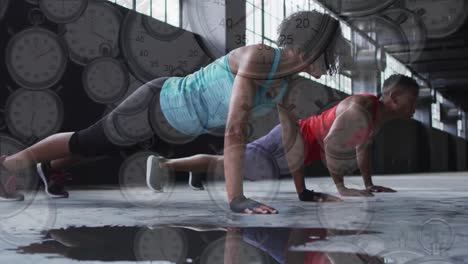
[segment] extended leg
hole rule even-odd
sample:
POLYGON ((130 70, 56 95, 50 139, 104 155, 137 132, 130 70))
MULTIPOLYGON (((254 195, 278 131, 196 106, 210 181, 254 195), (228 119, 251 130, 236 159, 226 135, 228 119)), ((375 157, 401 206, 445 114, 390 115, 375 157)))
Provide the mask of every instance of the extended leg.
POLYGON ((2 165, 11 172, 16 172, 29 167, 36 163, 65 158, 71 154, 69 150, 69 142, 71 135, 72 137, 73 132, 67 132, 65 133, 60 133, 52 135, 21 151, 6 158, 2 165))
POLYGON ((76 154, 70 154, 69 156, 62 158, 50 161, 52 171, 53 170, 65 170, 73 167, 80 164, 87 164, 85 163, 93 162, 106 158, 106 156, 86 157, 76 154))
POLYGON ((167 170, 176 171, 188 171, 190 175, 189 180, 189 185, 193 188, 199 190, 203 189, 201 182, 202 175, 207 172, 209 168, 217 163, 217 165, 223 164, 223 156, 200 154, 189 157, 176 159, 166 159, 161 157, 153 156, 148 157, 147 164, 146 182, 149 189, 156 191, 162 191, 165 178, 167 174, 167 170))
POLYGON ((182 171, 203 172, 207 172, 210 166, 214 166, 214 163, 218 162, 218 165, 223 165, 223 155, 216 155, 198 154, 190 157, 175 159, 166 159, 161 161, 161 167, 169 169, 175 171, 182 171))

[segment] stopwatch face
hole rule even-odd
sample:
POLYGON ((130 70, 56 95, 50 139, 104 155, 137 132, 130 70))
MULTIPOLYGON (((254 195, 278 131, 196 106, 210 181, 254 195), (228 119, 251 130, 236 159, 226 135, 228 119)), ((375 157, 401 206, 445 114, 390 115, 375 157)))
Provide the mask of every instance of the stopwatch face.
POLYGON ((199 69, 201 66, 206 64, 209 60, 199 45, 194 34, 185 30, 177 39, 171 41, 167 41, 159 39, 149 32, 142 22, 144 16, 135 12, 129 12, 123 21, 120 40, 122 48, 123 54, 133 75, 142 82, 148 82, 159 77, 169 77, 178 68, 183 69, 184 72, 191 73, 199 69))
POLYGON ((450 249, 454 243, 455 237, 452 227, 447 221, 438 218, 434 218, 427 221, 420 227, 419 237, 419 241, 423 248, 428 252, 434 255, 440 254, 440 252, 444 252, 450 249))
POLYGON ((151 208, 156 208, 168 200, 171 196, 174 190, 175 179, 173 173, 167 170, 161 171, 161 180, 163 191, 161 192, 155 192, 148 188, 146 183, 147 160, 150 155, 154 155, 158 156, 158 153, 147 151, 142 151, 134 154, 125 159, 125 160, 120 167, 119 172, 119 178, 120 190, 124 198, 130 203, 138 207, 151 208))
POLYGON ((111 4, 104 1, 91 1, 81 16, 73 22, 65 24, 65 31, 64 38, 68 46, 71 60, 80 65, 85 65, 99 57, 105 56, 116 57, 119 53, 119 45, 118 41, 122 17, 118 9, 111 4))
POLYGON ((148 16, 143 16, 142 21, 143 25, 149 34, 158 39, 165 41, 170 41, 175 40, 181 35, 186 31, 181 27, 176 27, 171 25, 167 23, 162 22, 158 20, 148 16))
POLYGON ((193 27, 195 32, 199 32, 204 36, 205 36, 201 43, 202 46, 209 56, 214 60, 226 54, 224 47, 225 45, 226 31, 234 32, 242 26, 242 20, 252 16, 252 14, 248 14, 237 21, 218 14, 224 14, 226 9, 225 1, 219 1, 214 4, 214 2, 210 0, 199 0, 193 8, 189 8, 188 15, 191 27, 193 27), (214 11, 218 15, 212 15, 214 11))
POLYGON ((465 0, 435 0, 431 1, 419 0, 405 0, 405 7, 421 15, 427 30, 428 38, 443 38, 453 34, 464 24, 467 16, 467 9, 468 5, 465 0))
POLYGON ((120 99, 126 93, 128 86, 128 75, 127 70, 122 63, 112 58, 107 57, 94 60, 94 61, 87 65, 83 73, 83 84, 86 92, 91 99, 97 103, 108 104, 113 103, 120 99))
MULTIPOLYGON (((268 260, 261 250, 243 241, 244 240, 240 237, 235 247, 237 251, 235 256, 237 259, 232 261, 235 263, 259 263, 264 264, 269 263, 268 260)), ((225 257, 226 238, 224 237, 213 242, 206 248, 202 254, 200 262, 202 264, 212 264, 225 263, 225 257)))
POLYGON ((173 263, 183 263, 186 259, 188 251, 188 242, 185 234, 181 229, 168 227, 158 227, 153 229, 143 228, 136 234, 134 245, 134 251, 137 259, 141 261, 144 260, 152 260, 169 261, 173 263))
MULTIPOLYGON (((246 34, 245 25, 257 22, 261 22, 261 16, 257 12, 259 6, 263 7, 267 10, 274 10, 276 5, 278 5, 277 1, 269 0, 254 0, 249 2, 245 15, 235 17, 219 15, 225 13, 226 3, 217 1, 214 5, 213 0, 200 0, 194 8, 189 8, 188 13, 191 28, 196 32, 200 32, 203 37, 200 44, 205 52, 214 60, 226 55, 226 41, 232 47, 241 47, 253 44, 258 44, 262 41, 257 42, 250 38, 250 34, 246 34), (234 39, 226 39, 226 36, 230 36, 234 39), (213 13, 217 13, 214 17, 213 13)), ((318 15, 310 18, 311 19, 298 20, 295 29, 305 34, 310 34, 310 32, 320 32, 312 36, 310 40, 294 39, 291 35, 288 41, 297 42, 302 41, 303 45, 312 59, 318 58, 325 48, 329 45, 331 37, 335 34, 338 27, 338 22, 328 17, 318 15)), ((273 60, 264 49, 268 50, 273 48, 261 45, 257 45, 257 47, 260 51, 252 63, 260 66, 257 68, 271 67, 273 60)), ((282 67, 277 72, 278 75, 285 76, 295 74, 309 65, 309 60, 304 63, 289 63, 282 59, 282 63, 288 64, 288 67, 282 67)), ((229 60, 231 65, 238 65, 242 63, 236 56, 230 56, 229 60)), ((252 76, 263 76, 264 73, 252 68, 252 72, 245 73, 252 76)), ((216 62, 219 63, 224 61, 222 60, 216 62)))
POLYGON ((25 88, 38 89, 46 89, 56 84, 61 78, 66 68, 67 59, 65 46, 55 33, 45 29, 37 27, 32 27, 16 34, 9 42, 6 49, 6 62, 8 70, 14 81, 25 88))
MULTIPOLYGON (((388 51, 409 50, 409 42, 406 35, 404 31, 400 26, 400 25, 386 17, 378 15, 374 15, 367 17, 355 18, 349 21, 353 26, 373 39, 380 45, 384 47, 388 51)), ((406 62, 410 61, 410 53, 402 55, 402 60, 406 62)))
POLYGON ((47 18, 52 21, 56 23, 69 23, 74 21, 80 17, 86 8, 89 0, 40 0, 39 5, 42 11, 47 18))
POLYGON ((153 133, 148 116, 148 108, 138 113, 130 115, 122 115, 117 114, 115 119, 116 127, 120 134, 126 138, 128 138, 133 141, 134 140, 141 142, 150 139, 153 135, 153 133))
POLYGON ((57 94, 49 90, 38 90, 19 89, 9 96, 6 103, 6 120, 9 130, 16 136, 22 139, 26 142, 31 143, 55 133, 59 130, 62 125, 64 116, 63 103, 57 94))
POLYGON ((326 3, 331 4, 334 8, 332 9, 337 9, 341 15, 348 16, 365 16, 374 14, 388 7, 397 0, 370 0, 372 1, 364 0, 326 0, 326 3))
POLYGON ((419 15, 407 9, 394 8, 394 9, 385 10, 382 14, 387 18, 399 25, 404 32, 408 41, 409 46, 410 50, 410 62, 416 61, 419 57, 425 45, 427 38, 427 32, 422 19, 419 15))
POLYGON ((116 121, 116 117, 115 113, 112 113, 112 109, 111 108, 107 108, 104 113, 102 119, 102 123, 103 129, 107 139, 114 144, 120 146, 125 147, 134 145, 138 143, 138 141, 136 140, 131 140, 131 139, 120 134, 120 133, 116 126, 117 126, 116 121))

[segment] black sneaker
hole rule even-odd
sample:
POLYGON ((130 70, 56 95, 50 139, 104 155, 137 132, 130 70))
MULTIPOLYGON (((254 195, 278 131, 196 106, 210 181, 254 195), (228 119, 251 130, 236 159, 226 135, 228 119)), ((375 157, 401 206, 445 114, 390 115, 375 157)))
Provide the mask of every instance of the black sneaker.
POLYGON ((0 157, 0 177, 0 191, 0 201, 20 201, 24 200, 24 195, 20 194, 16 192, 16 178, 14 175, 10 175, 10 173, 8 171, 3 165, 4 160, 6 159, 7 155, 3 155, 1 156, 0 157), (5 177, 5 175, 9 175, 8 177, 5 177))
POLYGON ((189 179, 188 183, 191 188, 195 190, 204 190, 203 184, 202 181, 205 178, 206 174, 204 173, 199 173, 190 171, 189 174, 189 179))
POLYGON ((65 189, 65 181, 68 174, 61 171, 57 171, 53 170, 50 166, 50 162, 40 163, 36 164, 36 168, 37 172, 41 179, 44 185, 46 194, 52 198, 69 198, 69 193, 65 189))

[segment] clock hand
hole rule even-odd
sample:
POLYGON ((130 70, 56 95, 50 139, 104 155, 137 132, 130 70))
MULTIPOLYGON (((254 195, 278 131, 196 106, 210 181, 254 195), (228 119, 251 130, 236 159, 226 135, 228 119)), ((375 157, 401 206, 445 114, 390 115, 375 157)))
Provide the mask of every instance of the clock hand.
POLYGON ((34 58, 36 60, 41 57, 49 53, 53 50, 51 47, 50 49, 43 53, 38 55, 34 58))
POLYGON ((102 35, 98 33, 93 30, 92 33, 97 36, 106 41, 107 42, 111 42, 111 41, 102 35))
POLYGON ((33 56, 37 56, 38 53, 37 40, 34 40, 33 42, 33 46, 31 50, 29 51, 31 51, 31 55, 33 56))

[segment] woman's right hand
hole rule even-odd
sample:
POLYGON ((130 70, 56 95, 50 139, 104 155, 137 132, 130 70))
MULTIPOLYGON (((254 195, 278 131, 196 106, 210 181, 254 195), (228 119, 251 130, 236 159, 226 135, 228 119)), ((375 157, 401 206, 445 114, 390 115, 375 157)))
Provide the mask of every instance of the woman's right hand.
POLYGON ((277 214, 278 212, 277 210, 264 204, 258 202, 254 200, 245 197, 244 195, 233 198, 229 205, 231 210, 236 213, 257 214, 277 214))

